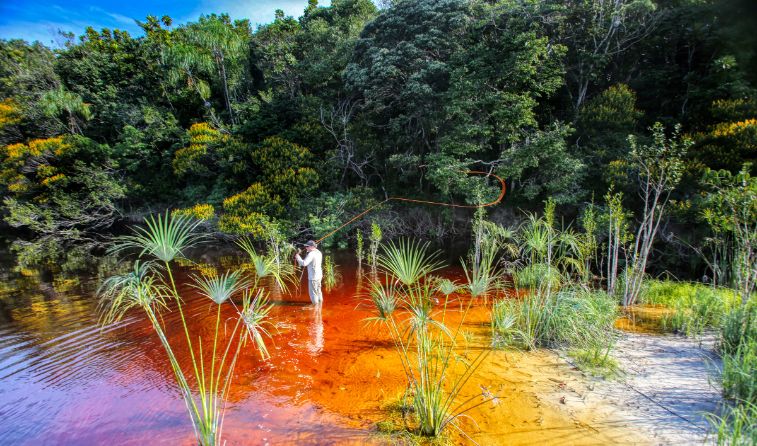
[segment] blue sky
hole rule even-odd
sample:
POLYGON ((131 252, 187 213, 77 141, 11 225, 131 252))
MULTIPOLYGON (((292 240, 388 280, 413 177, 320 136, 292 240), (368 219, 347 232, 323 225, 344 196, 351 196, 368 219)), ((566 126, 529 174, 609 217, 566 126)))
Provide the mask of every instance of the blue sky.
MULTIPOLYGON (((63 0, 0 0, 0 39, 21 38, 30 41, 38 40, 47 45, 57 46, 62 42, 57 36, 57 30, 72 31, 79 36, 88 25, 99 29, 105 27, 110 29, 117 28, 126 30, 135 35, 142 34, 134 19, 142 21, 148 15, 162 16, 167 14, 173 18, 175 25, 195 20, 202 14, 226 12, 234 19, 247 18, 255 25, 272 21, 276 9, 283 9, 287 15, 299 17, 307 6, 307 0, 170 0, 166 1, 132 0, 71 1, 63 0)), ((325 6, 330 4, 330 0, 320 0, 319 4, 325 6)))

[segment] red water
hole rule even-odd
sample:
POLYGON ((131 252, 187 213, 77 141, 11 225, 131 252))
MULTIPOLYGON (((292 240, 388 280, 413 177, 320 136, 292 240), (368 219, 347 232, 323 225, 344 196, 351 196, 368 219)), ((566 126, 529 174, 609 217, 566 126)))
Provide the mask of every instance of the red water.
MULTIPOLYGON (((102 328, 97 323, 96 279, 67 281, 58 279, 48 283, 30 271, 30 277, 5 280, 0 291, 0 444, 63 444, 90 445, 195 444, 192 428, 164 351, 143 313, 135 310, 120 323, 102 328)), ((228 445, 255 444, 384 444, 389 440, 376 434, 376 423, 387 418, 386 406, 397 401, 406 383, 397 355, 381 330, 364 322, 371 314, 364 305, 354 271, 343 266, 341 287, 325 293, 321 312, 311 310, 305 288, 277 298, 269 319, 277 324, 268 343, 271 359, 263 361, 253 349, 242 353, 236 366, 222 436, 228 445)), ((626 433, 613 427, 600 429, 586 425, 577 417, 566 413, 558 403, 544 405, 538 393, 560 381, 566 372, 552 355, 541 353, 520 354, 495 351, 467 386, 463 396, 475 398, 484 388, 497 392, 504 404, 485 405, 468 414, 479 423, 468 431, 482 444, 557 444, 566 441, 572 444, 605 444, 623 438, 626 433)), ((216 307, 186 284, 191 268, 184 267, 176 274, 193 338, 202 337, 206 350, 211 346, 216 307)), ((167 331, 181 364, 191 364, 177 312, 164 313, 167 331)), ((488 331, 488 310, 479 306, 467 323, 471 336, 479 337, 477 348, 486 348, 489 340, 480 334, 488 331)), ((224 305, 223 321, 235 316, 232 305, 224 305)), ((447 270, 444 275, 460 279, 460 271, 447 270)))
MULTIPOLYGON (((89 286, 79 286, 77 292, 54 293, 54 297, 31 293, 7 309, 6 320, 0 327, 0 411, 2 443, 43 444, 142 444, 194 444, 193 431, 165 354, 152 329, 140 311, 134 311, 123 322, 100 329, 97 323, 96 302, 89 286)), ((293 289, 290 295, 278 297, 269 319, 276 325, 268 342, 271 358, 264 362, 252 348, 240 355, 229 397, 223 436, 228 444, 300 444, 365 443, 373 440, 370 404, 383 395, 393 398, 402 390, 401 371, 383 370, 378 362, 386 353, 386 337, 363 321, 371 314, 361 308, 353 271, 344 271, 341 287, 326 293, 323 309, 317 313, 309 305, 305 289, 293 289), (354 372, 355 357, 375 356, 374 368, 354 372)), ((179 286, 193 339, 201 335, 206 348, 211 346, 216 307, 188 286, 179 286)), ((176 310, 164 315, 169 338, 182 364, 191 364, 176 310)), ((233 307, 225 304, 222 321, 235 316, 233 307)), ((186 268, 177 275, 177 283, 186 283, 186 268)))

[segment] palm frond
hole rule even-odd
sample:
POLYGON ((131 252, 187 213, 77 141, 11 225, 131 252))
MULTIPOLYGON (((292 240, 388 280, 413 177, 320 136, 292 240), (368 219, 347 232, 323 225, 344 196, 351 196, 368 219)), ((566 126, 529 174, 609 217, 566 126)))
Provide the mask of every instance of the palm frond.
POLYGON ((174 215, 166 211, 165 215, 149 216, 144 219, 145 227, 138 227, 133 229, 133 234, 117 238, 115 245, 109 250, 112 254, 131 249, 140 250, 139 257, 148 254, 167 263, 178 257, 183 257, 185 250, 201 242, 204 236, 195 232, 201 222, 179 215, 174 215))

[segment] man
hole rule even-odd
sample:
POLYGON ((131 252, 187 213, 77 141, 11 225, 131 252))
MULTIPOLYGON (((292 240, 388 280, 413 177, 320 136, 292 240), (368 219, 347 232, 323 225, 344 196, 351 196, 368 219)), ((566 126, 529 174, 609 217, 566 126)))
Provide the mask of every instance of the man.
POLYGON ((294 258, 300 266, 307 267, 308 272, 309 294, 311 302, 317 307, 321 306, 323 299, 321 288, 322 272, 322 253, 317 249, 317 245, 313 240, 309 240, 305 245, 307 254, 304 260, 301 257, 299 251, 294 258))

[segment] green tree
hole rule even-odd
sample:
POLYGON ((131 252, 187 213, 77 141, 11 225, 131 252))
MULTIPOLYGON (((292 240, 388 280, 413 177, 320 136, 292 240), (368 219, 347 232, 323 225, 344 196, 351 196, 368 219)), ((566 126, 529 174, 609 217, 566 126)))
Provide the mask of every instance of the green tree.
POLYGON ((81 97, 77 94, 67 91, 60 86, 58 89, 52 90, 45 93, 40 100, 39 104, 44 111, 45 115, 51 118, 58 119, 65 114, 65 121, 61 121, 62 126, 68 130, 71 134, 82 134, 81 122, 91 120, 92 114, 89 104, 84 103, 81 97))
POLYGON ((55 239, 69 242, 86 241, 98 231, 108 228, 117 218, 116 201, 124 196, 124 188, 114 175, 110 159, 110 148, 78 135, 64 136, 30 141, 26 144, 16 144, 5 146, 0 157, 0 182, 9 194, 3 202, 6 222, 13 227, 29 229, 41 239, 55 239))
MULTIPOLYGON (((196 91, 203 101, 209 101, 212 85, 217 85, 221 92, 222 100, 231 124, 237 123, 233 104, 243 99, 238 96, 242 91, 246 79, 250 37, 251 32, 249 22, 245 20, 236 21, 232 23, 228 15, 219 15, 212 14, 208 16, 201 16, 197 23, 191 23, 177 29, 167 52, 167 57, 173 80, 184 82, 196 91)), ((221 126, 216 118, 214 125, 221 126)))

